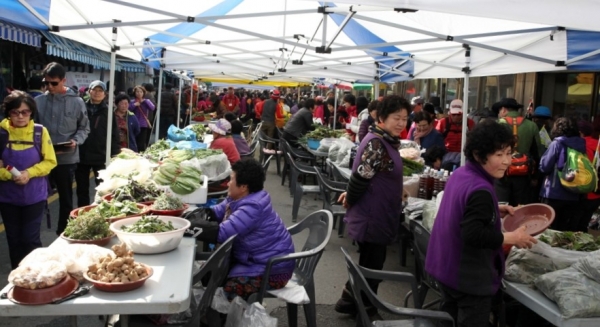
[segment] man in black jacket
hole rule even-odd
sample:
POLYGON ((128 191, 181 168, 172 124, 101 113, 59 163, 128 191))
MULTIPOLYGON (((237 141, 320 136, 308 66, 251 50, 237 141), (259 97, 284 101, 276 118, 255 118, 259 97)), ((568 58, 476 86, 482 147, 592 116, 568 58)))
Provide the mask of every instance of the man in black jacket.
MULTIPOLYGON (((106 85, 102 81, 96 80, 91 83, 89 87, 90 99, 85 103, 89 120, 90 132, 87 139, 80 147, 79 155, 80 159, 75 172, 75 176, 77 187, 77 198, 79 207, 88 205, 90 204, 89 179, 90 170, 94 172, 96 186, 102 181, 98 179, 98 171, 105 168, 108 119, 108 106, 105 100, 106 94, 106 85)), ((112 122, 111 145, 111 156, 118 154, 120 150, 119 141, 119 133, 114 116, 112 122)))
POLYGON ((164 84, 164 90, 161 92, 160 111, 159 138, 163 139, 167 137, 167 132, 170 125, 175 124, 176 120, 177 109, 178 101, 174 94, 172 90, 173 85, 169 83, 164 84))

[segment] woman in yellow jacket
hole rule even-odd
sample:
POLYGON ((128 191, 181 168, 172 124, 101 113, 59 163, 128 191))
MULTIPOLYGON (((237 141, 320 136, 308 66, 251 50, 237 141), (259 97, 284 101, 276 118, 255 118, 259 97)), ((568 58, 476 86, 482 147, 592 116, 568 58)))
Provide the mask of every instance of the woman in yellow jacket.
POLYGON ((12 269, 16 268, 21 260, 34 249, 42 246, 40 238, 40 228, 48 195, 48 186, 47 175, 57 164, 55 153, 48 131, 42 126, 34 123, 33 119, 37 114, 36 102, 28 94, 20 91, 14 91, 4 99, 3 106, 4 113, 6 118, 0 123, 0 213, 2 217, 6 232, 12 269))

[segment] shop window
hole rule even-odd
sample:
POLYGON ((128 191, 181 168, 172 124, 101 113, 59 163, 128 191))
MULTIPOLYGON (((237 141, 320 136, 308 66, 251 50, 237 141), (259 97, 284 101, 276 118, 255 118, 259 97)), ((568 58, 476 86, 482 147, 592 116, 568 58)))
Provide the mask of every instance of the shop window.
POLYGON ((449 78, 447 79, 446 92, 445 98, 446 102, 446 105, 450 106, 449 105, 451 101, 457 98, 458 94, 458 87, 459 83, 458 79, 454 78, 449 78))
POLYGON ((479 82, 480 78, 478 77, 470 77, 469 80, 468 101, 468 108, 469 108, 468 112, 473 112, 473 110, 475 110, 480 109, 477 100, 478 102, 479 82))
POLYGON ((592 92, 594 80, 594 73, 573 73, 571 74, 567 74, 567 89, 564 115, 570 117, 586 120, 590 120, 590 110, 592 106, 592 92))
POLYGON ((499 98, 514 98, 515 96, 515 79, 516 75, 512 74, 510 75, 502 75, 498 76, 499 82, 499 98))
POLYGON ((428 100, 428 102, 431 97, 435 97, 439 96, 438 91, 439 84, 439 80, 437 79, 430 79, 429 82, 429 97, 427 98, 428 100))

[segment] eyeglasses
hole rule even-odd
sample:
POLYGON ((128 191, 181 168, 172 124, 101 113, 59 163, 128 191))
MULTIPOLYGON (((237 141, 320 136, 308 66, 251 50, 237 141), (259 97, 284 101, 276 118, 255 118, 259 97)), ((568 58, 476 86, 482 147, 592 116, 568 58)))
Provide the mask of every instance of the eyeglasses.
POLYGON ((31 115, 32 111, 30 109, 26 109, 24 110, 20 110, 22 111, 17 110, 13 110, 9 111, 9 115, 12 117, 17 117, 21 115, 24 117, 27 117, 31 115))
POLYGON ((41 82, 45 85, 48 86, 49 84, 55 87, 56 85, 57 87, 60 82, 58 81, 46 81, 45 79, 41 82))

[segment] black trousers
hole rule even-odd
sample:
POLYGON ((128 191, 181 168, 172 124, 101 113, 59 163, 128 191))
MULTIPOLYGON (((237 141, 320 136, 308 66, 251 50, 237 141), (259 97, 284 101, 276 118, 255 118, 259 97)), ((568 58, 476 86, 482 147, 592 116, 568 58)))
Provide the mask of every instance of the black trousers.
MULTIPOLYGON (((386 257, 387 246, 382 244, 378 244, 366 242, 357 242, 360 251, 359 260, 358 264, 363 267, 374 270, 382 270, 386 257)), ((376 295, 378 291, 378 286, 381 280, 370 279, 366 279, 369 286, 376 295)), ((371 304, 369 300, 363 295, 363 302, 367 307, 371 304)), ((346 284, 346 290, 352 290, 349 280, 346 284)))
POLYGON ((56 232, 58 236, 63 232, 66 226, 70 213, 73 209, 73 174, 77 164, 62 164, 57 166, 50 172, 50 177, 54 182, 56 186, 59 197, 59 212, 58 223, 56 232))
MULTIPOLYGON (((467 294, 447 287, 439 282, 442 298, 440 304, 440 310, 449 313, 454 319, 457 327, 484 327, 489 325, 493 296, 479 296, 467 294)), ((453 325, 449 322, 444 322, 440 324, 440 326, 449 327, 453 325)))
POLYGON ((8 244, 9 254, 12 269, 17 268, 20 261, 32 251, 37 248, 42 247, 40 235, 41 222, 45 213, 46 203, 45 200, 26 206, 19 206, 8 203, 0 203, 0 212, 6 231, 6 236, 8 244))
POLYGON ((170 125, 175 124, 176 116, 170 115, 162 115, 162 113, 160 117, 159 132, 159 139, 165 139, 167 136, 167 132, 170 125))
POLYGON ((494 185, 498 200, 501 202, 508 202, 512 206, 524 205, 531 203, 531 192, 530 190, 532 186, 531 180, 529 176, 506 176, 497 180, 496 180, 494 185))
POLYGON ((577 231, 579 227, 580 222, 584 209, 583 200, 577 201, 571 201, 543 198, 542 197, 541 202, 550 205, 555 211, 555 218, 550 228, 560 231, 577 231))
POLYGON ((98 171, 104 169, 105 169, 105 165, 89 165, 79 163, 75 171, 75 178, 77 186, 77 203, 78 207, 86 206, 91 203, 90 197, 89 186, 90 188, 89 182, 90 178, 89 177, 90 171, 93 171, 95 178, 95 183, 97 187, 101 181, 98 177, 98 171))
POLYGON ((146 150, 149 140, 151 128, 141 127, 140 132, 136 137, 136 144, 140 153, 146 150))

